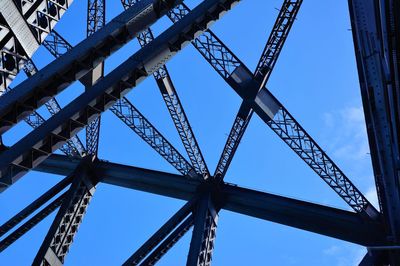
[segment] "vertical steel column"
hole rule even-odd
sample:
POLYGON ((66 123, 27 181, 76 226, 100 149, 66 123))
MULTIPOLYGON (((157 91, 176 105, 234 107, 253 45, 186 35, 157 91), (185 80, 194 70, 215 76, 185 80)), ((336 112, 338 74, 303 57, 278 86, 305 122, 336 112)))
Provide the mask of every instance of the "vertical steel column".
POLYGON ((96 188, 97 178, 93 176, 90 169, 92 162, 87 159, 86 157, 74 172, 74 179, 62 204, 34 260, 33 265, 62 265, 68 252, 80 224, 85 214, 88 205, 96 188))
MULTIPOLYGON (((400 124, 399 113, 399 97, 400 93, 396 87, 400 74, 396 69, 397 59, 395 55, 399 46, 396 40, 396 34, 396 15, 400 13, 392 1, 388 0, 381 1, 367 0, 349 0, 349 6, 355 52, 357 61, 361 93, 366 121, 372 161, 378 196, 382 211, 383 220, 386 226, 387 239, 394 245, 400 245, 400 194, 399 173, 400 165, 399 161, 400 155, 399 145, 400 141, 399 128, 400 124)), ((400 260, 400 250, 390 249, 384 251, 390 262, 379 260, 380 265, 386 264, 397 265, 400 260)), ((377 253, 373 250, 372 254, 377 253)))
POLYGON ((217 223, 218 219, 218 215, 211 198, 211 194, 208 192, 199 199, 197 207, 194 212, 194 227, 191 240, 189 253, 187 260, 187 266, 205 266, 211 265, 212 255, 216 234, 217 223))
MULTIPOLYGON (((105 0, 88 0, 87 19, 87 37, 91 36, 94 33, 105 25, 105 0)), ((95 120, 90 123, 86 128, 86 147, 89 154, 93 155, 97 155, 98 151, 100 129, 101 117, 102 116, 98 116, 95 120)), ((104 61, 103 61, 89 73, 84 77, 87 81, 85 84, 85 89, 88 89, 104 76, 104 61)))

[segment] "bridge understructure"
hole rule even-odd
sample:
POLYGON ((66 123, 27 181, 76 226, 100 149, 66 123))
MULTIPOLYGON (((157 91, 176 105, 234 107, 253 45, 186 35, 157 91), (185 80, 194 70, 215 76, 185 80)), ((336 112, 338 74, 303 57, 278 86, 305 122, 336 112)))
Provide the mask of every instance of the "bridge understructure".
POLYGON ((0 160, 0 193, 11 186, 31 170, 67 176, 0 227, 0 251, 4 250, 52 213, 56 214, 32 265, 63 265, 71 245, 99 183, 105 183, 187 201, 171 218, 125 261, 124 265, 154 265, 192 228, 187 265, 211 265, 219 214, 222 209, 293 227, 365 246, 368 252, 359 265, 400 265, 400 192, 399 181, 400 165, 399 112, 400 78, 399 74, 400 2, 395 0, 348 0, 363 106, 380 209, 377 210, 281 103, 267 88, 269 78, 302 4, 303 0, 284 0, 255 71, 251 71, 209 28, 210 24, 218 20, 235 6, 240 0, 203 0, 192 10, 181 0, 120 0, 125 11, 106 24, 106 0, 88 0, 87 19, 87 38, 74 46, 53 29, 72 3, 72 0, 0 0, 0 134, 4 134, 22 120, 32 127, 32 131, 11 146, 1 143, 0 160), (349 205, 348 211, 249 189, 226 183, 224 178, 254 112, 340 197, 349 205), (166 66, 166 62, 190 43, 242 100, 214 173, 210 172, 166 66), (108 109, 174 167, 181 174, 174 174, 113 163, 98 158, 101 114, 108 109), (125 96, 131 90, 150 75, 155 79, 186 152, 188 160, 161 134, 125 96), (138 39, 141 48, 108 74, 104 73, 105 60, 132 39, 138 39), (77 80, 85 86, 84 92, 62 108, 55 97, 77 80), (39 71, 31 58, 42 44, 56 59, 39 71), (174 24, 158 36, 154 36, 150 26, 163 16, 169 18, 174 24), (29 78, 13 88, 9 86, 21 69, 29 78), (37 111, 43 104, 52 115, 46 120, 37 111), (86 129, 85 146, 76 133, 86 129), (56 150, 62 151, 65 155, 54 154, 56 150))

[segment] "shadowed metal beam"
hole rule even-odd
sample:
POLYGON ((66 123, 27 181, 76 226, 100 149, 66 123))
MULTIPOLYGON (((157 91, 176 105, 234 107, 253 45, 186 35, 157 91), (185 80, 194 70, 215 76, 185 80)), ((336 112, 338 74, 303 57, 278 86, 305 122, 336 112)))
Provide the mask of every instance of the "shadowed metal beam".
POLYGON ((139 265, 141 266, 145 266, 154 265, 181 239, 189 230, 193 224, 193 215, 191 215, 185 219, 163 242, 139 265))
MULTIPOLYGON (((87 19, 87 36, 94 34, 97 30, 101 29, 105 24, 105 0, 88 0, 87 19)), ((97 155, 98 151, 100 130, 101 122, 101 116, 99 116, 86 127, 86 145, 88 153, 92 155, 97 155)), ((86 86, 86 89, 88 89, 104 76, 104 62, 102 62, 89 73, 85 76, 88 80, 89 86, 86 86)))
POLYGON ((77 45, 70 51, 48 65, 31 78, 23 82, 1 98, 0 113, 0 133, 2 134, 12 127, 18 122, 46 102, 49 98, 54 96, 75 81, 81 78, 91 70, 97 66, 109 56, 134 37, 138 33, 149 26, 156 21, 175 5, 181 2, 180 0, 175 1, 171 0, 142 0, 140 3, 125 11, 111 21, 101 29, 77 45))
POLYGON ((2 0, 0 6, 0 12, 2 16, 0 28, 1 33, 0 38, 0 95, 7 90, 10 84, 24 65, 28 61, 47 35, 55 26, 72 3, 72 0, 57 1, 57 2, 45 0, 25 1, 2 0))
POLYGON ((33 265, 54 266, 63 264, 66 256, 83 219, 91 199, 96 189, 97 179, 93 174, 90 161, 91 157, 85 157, 78 166, 76 170, 72 173, 73 177, 72 183, 68 190, 57 214, 34 260, 33 265))
POLYGON ((0 226, 0 237, 2 236, 10 230, 20 222, 30 215, 38 209, 44 204, 56 195, 71 183, 72 176, 68 176, 62 180, 43 194, 37 199, 21 211, 6 222, 0 226))
MULTIPOLYGON (((128 260, 124 262, 123 266, 130 265, 136 265, 142 260, 166 237, 170 234, 172 230, 176 227, 191 213, 193 205, 196 203, 196 198, 189 201, 180 209, 158 230, 131 256, 128 260)), ((149 264, 144 264, 147 265, 149 264)))
MULTIPOLYGON (((400 6, 399 1, 349 0, 349 7, 360 85, 373 168, 377 192, 386 228, 387 237, 393 245, 400 245, 400 187, 399 183, 400 131, 399 99, 400 93, 400 62, 398 57, 400 49, 400 6)), ((400 250, 384 250, 390 257, 390 265, 397 265, 400 261, 400 250)), ((380 265, 385 263, 380 261, 380 265)))
POLYGON ((200 197, 193 215, 194 217, 194 226, 192 234, 188 256, 186 266, 207 266, 211 265, 212 256, 214 248, 218 218, 217 210, 215 209, 214 204, 212 200, 211 193, 206 193, 200 197))
MULTIPOLYGON (((116 116, 136 133, 158 153, 180 172, 185 175, 189 175, 193 177, 198 177, 191 165, 187 161, 169 142, 140 112, 126 97, 124 97, 115 103, 110 109, 116 116)), ((49 42, 45 41, 45 46, 51 54, 52 54, 57 58, 67 51, 71 50, 72 46, 60 35, 55 30, 48 36, 51 37, 49 42)), ((80 80, 85 87, 89 87, 91 79, 89 74, 89 77, 86 76, 80 80)), ((95 134, 91 136, 98 136, 95 134)), ((93 144, 92 147, 96 147, 93 144)))
MULTIPOLYGON (((286 225, 312 232, 367 246, 371 246, 386 242, 382 238, 382 229, 380 224, 364 220, 356 213, 325 206, 248 189, 241 188, 234 185, 223 184, 221 190, 221 198, 225 200, 223 209, 286 225)), ((100 182, 152 193, 179 199, 188 200, 194 196, 201 181, 184 177, 179 175, 150 170, 102 161, 98 161, 95 167, 98 176, 102 178, 100 182)), ((36 170, 52 173, 67 174, 74 170, 78 163, 78 159, 69 159, 65 156, 57 155, 50 157, 39 166, 36 170)))
MULTIPOLYGON (((62 151, 67 155, 72 156, 77 156, 82 157, 86 152, 84 147, 79 137, 78 136, 74 136, 63 145, 60 149, 62 151)), ((36 128, 42 124, 46 120, 37 112, 35 111, 24 119, 31 127, 36 128)), ((47 108, 51 115, 53 115, 61 110, 61 107, 56 98, 51 98, 45 105, 47 108)), ((24 67, 24 71, 28 78, 32 76, 38 72, 38 70, 32 60, 28 60, 24 67)))
POLYGON ((222 207, 224 209, 251 216, 285 225, 328 236, 363 245, 376 245, 379 243, 384 243, 382 226, 377 222, 370 222, 365 221, 356 213, 289 198, 271 194, 238 187, 230 185, 224 185, 221 190, 223 196, 227 203, 222 207))
POLYGON ((31 218, 20 226, 17 229, 0 241, 0 252, 1 252, 16 241, 21 237, 44 219, 59 207, 62 203, 66 196, 67 192, 66 192, 57 197, 57 198, 47 205, 41 210, 31 218))
MULTIPOLYGON (((196 173, 203 175, 206 180, 210 175, 208 168, 191 127, 176 90, 166 66, 167 65, 162 65, 157 71, 153 73, 155 80, 160 91, 183 144, 196 173)), ((143 47, 154 40, 154 36, 151 29, 148 28, 137 36, 140 45, 143 47)), ((122 4, 125 10, 139 1, 140 0, 121 0, 122 4)))

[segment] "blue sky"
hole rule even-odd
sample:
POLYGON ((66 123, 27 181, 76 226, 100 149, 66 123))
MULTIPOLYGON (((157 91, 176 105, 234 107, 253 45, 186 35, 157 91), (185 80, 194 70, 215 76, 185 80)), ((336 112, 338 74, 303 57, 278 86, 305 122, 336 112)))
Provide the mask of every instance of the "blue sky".
MULTIPOLYGON (((358 82, 347 4, 346 0, 312 1, 305 0, 267 86, 363 192, 375 203, 376 198, 358 82)), ((65 265, 120 265, 185 202, 100 183, 68 256, 65 265)), ((213 265, 356 265, 366 252, 362 247, 304 231, 221 210, 213 261, 213 265)), ((227 174, 226 181, 250 188, 345 209, 346 205, 324 182, 255 115, 250 124, 227 174)), ((237 95, 208 64, 193 47, 188 46, 168 63, 168 67, 209 168, 213 173, 241 101, 237 95)), ((247 0, 240 3, 211 28, 250 69, 254 70, 276 17, 282 0, 252 1, 247 0)), ((176 173, 171 166, 110 112, 106 112, 102 117, 99 157, 110 161, 176 173)), ((154 80, 150 77, 127 96, 143 114, 184 154, 184 150, 154 80)), ((10 188, 0 195, 0 223, 4 222, 63 177, 33 172, 28 174, 10 188)), ((54 213, 0 255, 0 265, 30 265, 53 219, 54 213)), ((76 44, 86 36, 86 2, 76 0, 56 28, 71 44, 76 44)), ((160 265, 184 265, 191 233, 189 233, 160 261, 160 265)), ((140 48, 134 39, 106 61, 106 74, 140 48)), ((5 143, 11 145, 32 129, 21 122, 4 136, 5 143)), ((81 84, 75 84, 57 97, 63 106, 83 91, 81 84)), ((33 58, 40 69, 54 59, 41 47, 33 58)), ((107 22, 122 11, 119 1, 107 1, 107 22)), ((164 17, 153 28, 157 35, 171 25, 164 17)), ((191 8, 197 5, 198 1, 186 1, 191 8)), ((22 74, 16 79, 15 85, 26 77, 22 74)), ((41 107, 40 113, 48 118, 48 113, 41 107)))

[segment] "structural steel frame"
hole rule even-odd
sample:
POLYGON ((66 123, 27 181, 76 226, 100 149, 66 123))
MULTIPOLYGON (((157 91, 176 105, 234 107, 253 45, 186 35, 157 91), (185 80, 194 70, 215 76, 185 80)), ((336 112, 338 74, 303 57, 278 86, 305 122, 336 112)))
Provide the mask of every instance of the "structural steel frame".
POLYGON ((365 246, 369 251, 359 265, 400 265, 400 192, 399 181, 400 136, 399 132, 400 58, 400 2, 393 0, 348 0, 363 103, 380 210, 376 209, 266 86, 303 1, 299 0, 284 0, 254 73, 207 27, 236 5, 240 0, 204 0, 192 11, 180 0, 120 0, 125 11, 106 24, 106 0, 88 0, 87 19, 87 38, 74 47, 53 29, 73 0, 0 0, 0 96, 0 134, 4 133, 23 120, 34 129, 10 148, 1 142, 0 157, 0 193, 6 189, 31 170, 67 176, 0 227, 0 252, 8 247, 50 214, 57 210, 56 216, 34 260, 32 265, 63 265, 98 183, 105 183, 188 201, 185 205, 177 212, 136 251, 125 261, 124 265, 154 265, 193 227, 186 265, 211 265, 220 209, 228 210, 365 246), (254 112, 348 204, 352 211, 339 209, 244 188, 224 182, 224 178, 254 112), (190 43, 242 99, 238 112, 214 173, 210 172, 165 63, 190 43), (100 114, 109 109, 177 170, 180 175, 108 162, 97 158, 100 136, 100 114), (142 81, 153 75, 188 156, 188 161, 125 96, 142 81), (109 73, 104 73, 105 59, 134 38, 138 39, 141 49, 109 73), (85 86, 85 91, 62 108, 55 97, 77 80, 85 86), (30 57, 42 43, 56 59, 39 71, 30 57), (160 35, 155 38, 150 26, 165 14, 174 24, 160 35), (29 77, 14 88, 8 87, 21 69, 29 77), (47 121, 36 110, 44 104, 52 116, 47 121), (86 127, 86 148, 76 134, 86 127), (52 154, 59 149, 66 155, 52 154))

